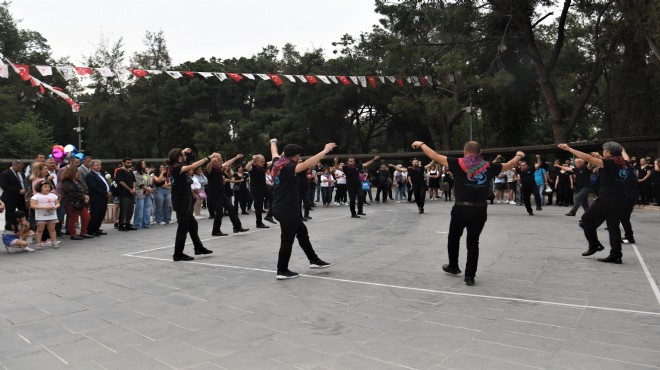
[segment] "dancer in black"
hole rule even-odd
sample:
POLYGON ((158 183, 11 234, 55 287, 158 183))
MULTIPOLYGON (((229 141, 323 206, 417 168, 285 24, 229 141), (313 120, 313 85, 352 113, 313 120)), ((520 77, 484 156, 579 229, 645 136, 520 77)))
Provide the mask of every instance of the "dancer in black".
POLYGON ((611 248, 609 257, 596 259, 600 262, 622 264, 621 237, 619 225, 624 204, 624 184, 629 176, 634 176, 622 156, 622 146, 615 142, 608 142, 603 145, 603 153, 602 157, 596 153, 589 154, 576 150, 565 144, 559 144, 558 147, 591 164, 600 168, 598 179, 598 197, 595 201, 582 216, 580 223, 589 244, 588 250, 581 254, 588 257, 605 248, 598 240, 597 229, 603 222, 607 222, 611 248))
MULTIPOLYGON (((177 228, 173 258, 174 261, 187 261, 194 260, 194 258, 183 253, 187 234, 190 234, 194 247, 195 255, 208 254, 213 252, 204 247, 198 235, 198 225, 192 211, 192 206, 193 200, 191 186, 192 182, 192 178, 188 175, 188 171, 193 170, 211 161, 211 156, 199 160, 190 164, 187 158, 192 151, 189 147, 182 150, 179 148, 173 148, 168 155, 169 163, 171 167, 170 174, 172 189, 172 202, 173 208, 177 215, 177 228)), ((219 155, 215 153, 212 155, 219 155)))
POLYGON ((323 261, 317 256, 309 239, 308 231, 304 223, 298 214, 300 205, 299 187, 297 173, 304 173, 318 163, 322 158, 337 146, 333 143, 328 143, 321 152, 301 163, 297 163, 302 153, 302 148, 294 144, 289 144, 285 146, 282 158, 273 158, 273 167, 272 172, 275 191, 272 207, 275 218, 280 222, 281 232, 281 243, 278 258, 276 279, 281 280, 295 278, 300 274, 289 270, 288 265, 291 255, 294 238, 297 238, 300 245, 310 262, 310 269, 328 268, 331 264, 323 261))
MULTIPOLYGON (((429 166, 423 168, 421 167, 418 159, 413 159, 411 166, 407 168, 408 180, 412 188, 412 192, 409 192, 409 197, 408 201, 410 202, 411 194, 414 194, 416 203, 418 207, 418 211, 420 214, 424 213, 424 209, 426 190, 426 184, 424 178, 424 171, 429 166)), ((389 167, 393 167, 398 171, 403 171, 403 167, 390 164, 389 163, 389 167)))
POLYGON ((222 233, 220 229, 224 212, 226 209, 233 226, 234 233, 249 231, 249 229, 243 228, 240 219, 238 218, 237 211, 233 206, 225 190, 225 178, 224 169, 229 168, 236 160, 240 159, 244 156, 240 154, 224 163, 221 154, 212 155, 211 161, 206 166, 206 170, 208 182, 208 190, 207 192, 209 207, 213 209, 215 213, 211 234, 214 236, 225 236, 228 234, 222 233))
MULTIPOLYGON (((640 191, 637 177, 632 175, 628 177, 624 183, 624 206, 622 210, 620 223, 624 230, 624 235, 622 241, 623 244, 631 244, 635 243, 634 234, 630 220, 634 207, 640 195, 640 191)), ((629 162, 629 157, 624 147, 622 151, 622 156, 627 164, 629 173, 634 174, 634 167, 629 162)))
POLYGON ((526 154, 520 151, 508 162, 504 164, 487 162, 481 156, 481 145, 475 141, 470 141, 464 145, 464 158, 452 158, 437 153, 421 141, 417 141, 412 144, 413 149, 421 148, 428 157, 443 166, 447 166, 454 176, 455 184, 455 203, 452 209, 448 238, 448 250, 449 264, 443 265, 443 270, 448 273, 456 275, 462 273, 458 266, 459 245, 463 230, 467 229, 467 259, 464 282, 469 286, 473 286, 477 268, 479 252, 479 237, 487 219, 487 204, 488 188, 490 181, 500 173, 514 168, 526 154))
MULTIPOLYGON (((354 218, 359 218, 366 215, 363 211, 364 196, 363 193, 359 174, 365 168, 371 165, 375 161, 381 157, 377 156, 371 160, 357 166, 354 158, 348 158, 347 162, 341 169, 346 177, 346 184, 349 198, 351 217, 354 218), (357 197, 357 214, 355 209, 356 201, 357 197)), ((336 168, 339 167, 339 161, 337 157, 335 157, 334 162, 336 168)))
MULTIPOLYGON (((267 192, 266 177, 266 168, 271 164, 266 162, 265 157, 260 154, 253 156, 252 160, 246 164, 245 169, 250 174, 250 191, 254 202, 256 222, 256 227, 259 228, 270 228, 264 224, 263 225, 262 216, 264 201, 267 192)), ((270 209, 266 217, 272 216, 270 209)))

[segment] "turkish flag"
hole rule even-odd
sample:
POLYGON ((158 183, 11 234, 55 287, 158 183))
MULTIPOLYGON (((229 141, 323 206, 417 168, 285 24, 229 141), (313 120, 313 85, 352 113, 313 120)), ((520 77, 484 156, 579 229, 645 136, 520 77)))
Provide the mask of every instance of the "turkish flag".
POLYGON ((375 77, 372 76, 368 76, 367 79, 371 86, 375 89, 376 89, 376 81, 375 77))
POLYGON ((87 67, 75 67, 77 74, 81 76, 90 75, 92 74, 92 69, 87 67))
POLYGON ((427 86, 427 81, 426 77, 422 76, 421 77, 420 75, 419 80, 422 86, 427 86))
POLYGON ((318 83, 317 79, 314 76, 310 75, 306 75, 305 78, 311 85, 318 83))
POLYGON ((404 86, 404 82, 403 79, 399 78, 398 79, 397 77, 396 82, 400 87, 403 87, 404 86))
POLYGON ((346 85, 350 85, 351 83, 349 79, 345 76, 337 76, 337 77, 342 84, 346 85))
POLYGON ((144 77, 148 75, 147 71, 142 69, 138 69, 130 68, 130 70, 138 79, 144 77))
POLYGON ((240 74, 232 73, 227 73, 227 76, 234 80, 236 82, 240 82, 243 78, 240 74))
POLYGON ((182 71, 182 75, 183 74, 190 78, 194 78, 194 72, 190 71, 182 71))
POLYGON ((269 74, 268 76, 277 86, 281 86, 283 83, 283 82, 279 75, 275 74, 269 74))
POLYGON ((29 72, 29 66, 25 64, 15 64, 15 69, 18 74, 23 81, 27 81, 31 79, 29 72))

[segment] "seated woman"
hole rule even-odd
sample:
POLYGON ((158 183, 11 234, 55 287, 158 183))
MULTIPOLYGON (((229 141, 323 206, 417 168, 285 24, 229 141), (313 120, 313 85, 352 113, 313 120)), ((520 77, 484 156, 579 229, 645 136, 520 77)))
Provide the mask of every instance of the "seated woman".
POLYGON ((5 233, 2 237, 3 243, 9 253, 11 253, 10 248, 15 249, 20 249, 23 251, 34 252, 34 249, 29 246, 31 240, 34 233, 30 228, 29 222, 26 217, 26 213, 18 209, 14 214, 14 218, 11 224, 6 227, 5 233))
POLYGON ((62 184, 61 186, 63 197, 61 204, 66 210, 68 218, 68 228, 71 235, 71 240, 82 240, 86 238, 93 238, 93 235, 87 235, 87 229, 90 219, 90 215, 88 211, 89 196, 85 192, 85 188, 79 180, 77 169, 75 166, 68 166, 62 176, 62 184), (81 221, 80 235, 76 235, 76 223, 79 217, 81 221))
POLYGON ((55 226, 58 222, 57 213, 57 209, 60 205, 59 201, 59 197, 51 192, 52 186, 46 179, 34 185, 34 194, 30 201, 30 208, 34 210, 37 227, 36 235, 37 249, 41 249, 45 246, 51 246, 54 248, 58 248, 59 241, 56 240, 55 226), (48 243, 43 242, 43 233, 46 226, 51 239, 48 243))

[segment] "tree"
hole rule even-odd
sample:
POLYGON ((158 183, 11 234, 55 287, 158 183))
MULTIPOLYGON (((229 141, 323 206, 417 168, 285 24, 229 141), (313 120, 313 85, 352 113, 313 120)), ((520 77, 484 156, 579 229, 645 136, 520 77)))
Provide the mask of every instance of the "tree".
POLYGON ((15 158, 29 158, 33 157, 35 153, 43 152, 54 144, 52 126, 40 120, 36 114, 28 110, 21 121, 14 123, 7 124, 4 129, 0 134, 0 141, 4 143, 1 150, 0 156, 15 158))

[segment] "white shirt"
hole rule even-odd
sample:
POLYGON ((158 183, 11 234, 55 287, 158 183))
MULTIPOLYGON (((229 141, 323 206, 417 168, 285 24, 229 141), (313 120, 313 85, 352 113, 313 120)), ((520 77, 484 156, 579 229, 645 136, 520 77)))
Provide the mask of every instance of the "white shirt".
POLYGON ((332 184, 334 180, 333 176, 332 175, 328 173, 329 174, 322 174, 321 177, 321 187, 330 187, 332 184))
POLYGON ((340 170, 336 170, 335 173, 335 177, 337 184, 346 184, 346 178, 344 173, 340 170))
MULTIPOLYGON (((45 194, 37 193, 32 196, 31 200, 37 200, 37 205, 42 206, 55 207, 58 196, 52 193, 45 194)), ((35 209, 35 221, 43 221, 56 220, 58 219, 56 210, 51 211, 46 209, 35 209)))
POLYGON ((191 186, 192 191, 197 190, 201 189, 201 184, 195 175, 191 177, 192 179, 193 183, 191 186))

